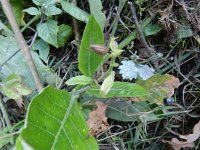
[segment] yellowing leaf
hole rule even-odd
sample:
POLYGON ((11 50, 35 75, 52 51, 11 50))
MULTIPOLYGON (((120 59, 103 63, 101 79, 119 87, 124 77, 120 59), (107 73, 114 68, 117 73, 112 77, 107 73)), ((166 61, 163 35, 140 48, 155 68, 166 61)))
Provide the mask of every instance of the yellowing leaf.
POLYGON ((30 88, 22 84, 22 82, 20 76, 19 76, 15 74, 11 74, 11 75, 7 77, 7 78, 3 80, 1 84, 0 84, 4 94, 8 97, 12 99, 20 99, 22 95, 27 95, 31 93, 33 91, 30 88))
POLYGON ((142 100, 147 100, 151 102, 154 102, 158 104, 162 104, 164 98, 171 97, 174 93, 174 89, 178 87, 180 82, 178 78, 175 78, 175 77, 168 74, 164 75, 157 74, 144 81, 142 80, 137 81, 136 83, 146 89, 149 93, 150 94, 139 99, 142 100))

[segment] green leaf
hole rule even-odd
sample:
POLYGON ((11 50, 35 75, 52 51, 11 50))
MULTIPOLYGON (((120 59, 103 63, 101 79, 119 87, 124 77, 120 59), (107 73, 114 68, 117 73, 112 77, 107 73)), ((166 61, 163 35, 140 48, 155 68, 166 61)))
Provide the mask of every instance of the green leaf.
POLYGON ((24 24, 23 17, 24 19, 23 6, 23 0, 10 0, 10 5, 11 3, 13 13, 19 26, 23 25, 24 24))
POLYGON ((60 47, 64 46, 64 45, 68 40, 72 33, 72 28, 70 26, 63 24, 59 26, 58 37, 57 35, 58 39, 57 38, 58 42, 58 47, 60 47))
POLYGON ((53 5, 48 5, 46 9, 45 10, 45 14, 48 16, 57 15, 62 13, 62 10, 53 5))
POLYGON ((99 25, 93 16, 91 16, 88 22, 84 31, 83 37, 81 43, 78 59, 79 65, 79 69, 83 74, 87 76, 92 77, 101 63, 103 58, 103 56, 101 56, 96 53, 90 49, 90 45, 95 44, 104 45, 104 37, 101 29, 99 25))
POLYGON ((32 100, 29 106, 26 120, 25 127, 22 131, 20 135, 20 140, 22 148, 25 150, 24 143, 25 143, 34 149, 41 150, 48 150, 52 149, 57 150, 67 149, 74 150, 98 150, 98 146, 93 136, 88 138, 89 130, 83 117, 79 106, 78 106, 74 95, 70 95, 66 90, 61 91, 50 86, 45 88, 41 93, 32 100))
POLYGON ((85 85, 90 84, 93 80, 89 77, 82 75, 80 76, 78 76, 71 78, 65 82, 67 85, 85 85))
POLYGON ((153 112, 151 114, 150 112, 152 109, 147 102, 143 101, 138 102, 134 102, 134 103, 130 101, 122 100, 120 101, 114 101, 109 104, 106 110, 106 116, 109 118, 120 121, 136 121, 140 119, 140 116, 147 114, 149 115, 147 116, 153 115, 157 118, 154 119, 158 119, 153 112))
POLYGON ((178 81, 173 80, 176 79, 171 77, 174 77, 168 74, 163 75, 157 74, 144 81, 142 80, 138 80, 136 83, 146 89, 149 93, 149 95, 139 98, 142 100, 147 100, 151 102, 152 103, 162 104, 164 99, 170 96, 167 94, 173 92, 174 88, 177 86, 176 83, 178 81), (170 85, 170 83, 172 84, 174 85, 170 85))
POLYGON ((86 22, 87 22, 89 18, 89 14, 84 11, 73 4, 66 1, 65 0, 61 0, 61 3, 63 10, 75 18, 81 21, 86 22))
POLYGON ((190 26, 179 25, 176 30, 176 32, 178 39, 180 39, 190 37, 195 35, 195 34, 191 28, 190 26))
MULTIPOLYGON (((106 98, 121 97, 140 97, 148 95, 147 91, 144 88, 137 84, 126 82, 114 82, 114 83, 111 89, 107 95, 105 96, 106 98)), ((95 84, 94 86, 92 86, 90 90, 86 92, 89 94, 95 96, 99 98, 102 98, 101 94, 100 96, 100 91, 99 86, 98 88, 95 84)))
POLYGON ((35 7, 31 7, 22 11, 25 12, 31 15, 40 15, 42 13, 35 7))
MULTIPOLYGON (((23 84, 27 85, 27 86, 32 88, 32 90, 35 90, 35 83, 32 75, 28 66, 27 61, 22 53, 22 51, 20 51, 11 58, 2 68, 2 69, 0 73, 0 79, 3 79, 10 75, 14 73, 18 75, 22 78, 23 84)), ((61 83, 61 79, 49 68, 43 64, 43 63, 36 52, 32 51, 31 52, 32 56, 35 63, 37 67, 38 72, 40 76, 42 83, 45 83, 54 85, 59 84, 60 81, 61 83)), ((20 49, 14 37, 8 37, 0 36, 0 42, 1 40, 0 49, 0 64, 3 64, 6 60, 20 49)))
POLYGON ((57 25, 59 23, 56 21, 51 19, 46 22, 38 25, 37 29, 38 33, 38 36, 42 38, 43 40, 52 45, 56 47, 57 49, 58 47, 57 38, 57 34, 59 29, 57 25))
POLYGON ((31 89, 26 86, 22 84, 22 80, 21 80, 20 76, 19 76, 15 74, 12 74, 10 75, 6 78, 2 80, 2 83, 0 83, 0 87, 1 87, 4 94, 8 97, 12 99, 16 99, 16 100, 21 98, 22 96, 29 95, 32 91, 31 89))
POLYGON ((91 13, 99 24, 103 32, 103 30, 106 22, 106 18, 105 14, 102 12, 102 8, 103 9, 101 0, 89 0, 90 7, 90 11, 91 13))
POLYGON ((35 41, 32 47, 33 50, 39 50, 39 55, 41 59, 47 63, 48 59, 48 57, 50 49, 49 44, 42 40, 43 39, 39 39, 35 41))
POLYGON ((49 0, 32 0, 35 5, 41 6, 47 1, 49 0))
POLYGON ((162 30, 164 28, 160 25, 156 24, 151 24, 153 25, 149 25, 144 28, 143 33, 144 31, 144 36, 154 35, 162 30))

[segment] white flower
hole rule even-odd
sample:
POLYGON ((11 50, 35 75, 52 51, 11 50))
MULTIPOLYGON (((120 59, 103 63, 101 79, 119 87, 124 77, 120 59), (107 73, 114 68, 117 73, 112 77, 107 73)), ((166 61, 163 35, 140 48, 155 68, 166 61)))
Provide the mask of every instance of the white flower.
POLYGON ((123 79, 126 79, 130 80, 135 79, 139 76, 142 80, 146 80, 152 76, 154 75, 154 71, 156 71, 152 68, 151 68, 147 65, 135 64, 134 62, 130 61, 121 61, 122 65, 119 66, 120 71, 118 72, 121 74, 122 74, 123 79))
POLYGON ((123 64, 119 66, 120 72, 118 73, 122 74, 123 79, 125 79, 132 80, 133 78, 136 79, 137 77, 138 68, 136 66, 134 62, 130 61, 122 61, 121 63, 123 64))
POLYGON ((139 65, 138 69, 139 69, 138 73, 140 77, 144 80, 146 80, 152 76, 154 75, 154 71, 156 71, 152 68, 151 68, 147 65, 139 65))

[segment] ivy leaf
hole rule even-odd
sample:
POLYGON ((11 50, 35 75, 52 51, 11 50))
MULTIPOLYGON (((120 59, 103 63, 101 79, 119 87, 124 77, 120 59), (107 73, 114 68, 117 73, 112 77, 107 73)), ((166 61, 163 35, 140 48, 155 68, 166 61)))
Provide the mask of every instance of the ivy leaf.
POLYGON ((47 22, 43 23, 38 25, 37 29, 38 33, 38 36, 42 38, 43 40, 52 45, 56 47, 57 48, 58 48, 57 35, 57 34, 59 30, 58 25, 57 26, 58 22, 57 21, 50 19, 51 20, 47 20, 47 22))
POLYGON ((98 145, 93 136, 89 137, 88 138, 89 130, 85 121, 83 117, 79 106, 78 106, 74 95, 70 95, 70 93, 56 89, 50 86, 48 86, 38 95, 32 100, 29 106, 26 120, 25 127, 22 131, 17 141, 17 148, 21 150, 26 150, 27 146, 32 149, 45 150, 51 149, 58 150, 64 149, 77 150, 98 150, 98 145))
POLYGON ((20 76, 19 76, 15 74, 12 74, 10 75, 6 78, 2 80, 2 83, 0 83, 0 87, 1 87, 4 94, 8 97, 12 99, 16 99, 16 100, 21 98, 22 96, 29 95, 32 91, 31 89, 26 86, 27 85, 22 84, 22 80, 21 80, 20 76))
POLYGON ((103 58, 101 55, 99 55, 93 51, 91 50, 90 46, 94 44, 104 45, 104 37, 101 29, 99 25, 93 16, 91 16, 88 22, 84 31, 83 37, 81 43, 78 59, 79 65, 79 69, 83 74, 87 76, 92 77, 101 63, 103 58))
POLYGON ((94 16, 96 20, 99 24, 102 30, 103 31, 106 21, 106 17, 104 13, 102 12, 102 8, 103 9, 101 0, 89 0, 90 7, 90 11, 93 16, 94 16))
POLYGON ((66 12, 77 19, 84 22, 87 22, 89 18, 89 14, 84 11, 73 4, 68 2, 64 0, 61 0, 61 4, 64 11, 65 9, 65 13, 66 12))
MULTIPOLYGON (((114 83, 108 94, 104 96, 105 98, 122 97, 140 97, 148 95, 147 91, 144 88, 137 84, 126 82, 114 82, 114 83)), ((102 98, 102 95, 100 95, 100 91, 99 87, 98 87, 95 85, 91 87, 91 89, 86 92, 90 95, 91 95, 95 96, 99 98, 102 98)))
POLYGON ((42 13, 35 7, 29 7, 31 8, 24 9, 23 12, 25 12, 31 15, 40 15, 42 13))
POLYGON ((64 45, 68 40, 72 33, 72 28, 70 26, 63 24, 59 26, 59 30, 57 36, 58 40, 57 38, 58 43, 58 47, 60 47, 64 46, 64 45))
POLYGON ((48 16, 57 15, 62 13, 62 10, 53 5, 48 5, 46 9, 45 10, 45 14, 48 16))
POLYGON ((90 84, 93 80, 89 77, 82 75, 80 76, 78 76, 71 78, 65 82, 67 85, 85 85, 90 84))

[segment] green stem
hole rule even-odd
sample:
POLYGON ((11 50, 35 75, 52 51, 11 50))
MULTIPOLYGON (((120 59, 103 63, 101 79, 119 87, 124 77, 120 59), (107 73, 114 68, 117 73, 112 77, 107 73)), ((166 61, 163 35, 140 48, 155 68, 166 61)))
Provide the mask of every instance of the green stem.
POLYGON ((40 18, 40 15, 37 15, 35 16, 26 24, 25 25, 21 30, 21 32, 25 31, 32 23, 40 18))
POLYGON ((109 68, 106 72, 107 73, 104 73, 98 80, 97 78, 97 82, 101 82, 104 78, 110 74, 113 69, 113 64, 114 66, 115 60, 117 58, 111 58, 111 62, 109 68))

